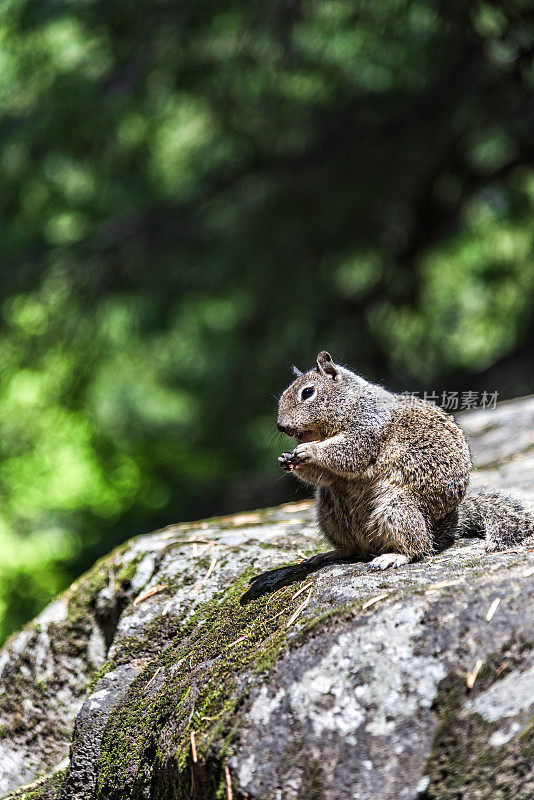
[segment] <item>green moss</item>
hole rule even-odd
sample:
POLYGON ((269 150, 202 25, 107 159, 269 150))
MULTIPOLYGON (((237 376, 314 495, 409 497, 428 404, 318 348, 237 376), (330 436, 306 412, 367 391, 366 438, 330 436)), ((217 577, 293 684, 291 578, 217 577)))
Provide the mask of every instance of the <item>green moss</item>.
MULTIPOLYGON (((123 585, 130 585, 131 581, 136 573, 139 564, 144 555, 140 554, 136 556, 117 573, 115 577, 116 582, 123 585)), ((124 547, 120 547, 115 553, 115 558, 120 555, 124 547)), ((126 543, 128 547, 131 543, 126 543)))
POLYGON ((114 560, 111 555, 96 562, 94 566, 77 581, 67 592, 65 596, 67 600, 67 620, 73 625, 80 621, 85 621, 88 609, 94 606, 97 594, 109 583, 110 577, 110 570, 113 564, 114 560))

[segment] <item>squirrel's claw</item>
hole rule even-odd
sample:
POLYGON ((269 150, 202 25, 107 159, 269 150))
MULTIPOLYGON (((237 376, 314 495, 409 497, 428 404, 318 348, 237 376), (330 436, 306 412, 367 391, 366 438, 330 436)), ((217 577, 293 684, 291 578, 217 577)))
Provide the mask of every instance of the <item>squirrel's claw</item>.
POLYGON ((292 471, 294 467, 292 461, 292 454, 288 453, 282 453, 282 455, 278 458, 278 462, 280 466, 283 470, 287 472, 292 471))

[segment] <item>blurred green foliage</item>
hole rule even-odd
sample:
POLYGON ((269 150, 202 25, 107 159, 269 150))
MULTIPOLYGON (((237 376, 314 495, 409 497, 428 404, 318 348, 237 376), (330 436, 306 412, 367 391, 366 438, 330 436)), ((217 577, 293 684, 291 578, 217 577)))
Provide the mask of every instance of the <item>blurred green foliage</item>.
POLYGON ((308 367, 323 346, 367 376, 401 389, 457 385, 532 341, 534 280, 534 3, 527 0, 488 2, 417 0, 274 0, 270 2, 193 0, 4 0, 0 7, 1 340, 0 357, 0 637, 17 628, 92 560, 125 537, 166 522, 276 501, 295 491, 294 484, 276 479, 275 397, 289 380, 288 364, 308 367))

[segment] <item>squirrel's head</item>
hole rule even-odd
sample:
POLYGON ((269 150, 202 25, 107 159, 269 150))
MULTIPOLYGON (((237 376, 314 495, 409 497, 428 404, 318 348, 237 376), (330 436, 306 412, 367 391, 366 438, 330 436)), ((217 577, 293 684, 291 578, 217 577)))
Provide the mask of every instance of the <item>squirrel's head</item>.
POLYGON ((323 351, 318 354, 315 368, 305 373, 301 373, 297 370, 298 377, 281 395, 279 402, 277 426, 280 431, 295 439, 297 443, 321 440, 338 433, 342 427, 342 411, 354 396, 355 382, 366 383, 353 373, 335 364, 328 352, 323 351), (347 403, 343 402, 346 395, 347 403))

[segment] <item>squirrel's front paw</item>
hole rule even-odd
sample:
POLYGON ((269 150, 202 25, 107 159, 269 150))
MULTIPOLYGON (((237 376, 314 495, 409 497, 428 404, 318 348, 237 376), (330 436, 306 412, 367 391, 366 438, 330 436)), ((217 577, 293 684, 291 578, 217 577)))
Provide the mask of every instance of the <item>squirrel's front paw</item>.
POLYGON ((284 471, 289 472, 293 470, 294 468, 292 461, 292 453, 282 453, 282 455, 278 458, 278 462, 280 466, 284 471))
POLYGON ((289 472, 299 468, 304 465, 309 463, 315 459, 315 448, 316 446, 314 442, 300 443, 291 453, 283 453, 278 459, 279 465, 284 471, 289 472))
POLYGON ((316 444, 313 442, 305 442, 298 445, 293 451, 291 455, 291 462, 294 469, 298 469, 301 466, 315 460, 316 452, 316 444))

